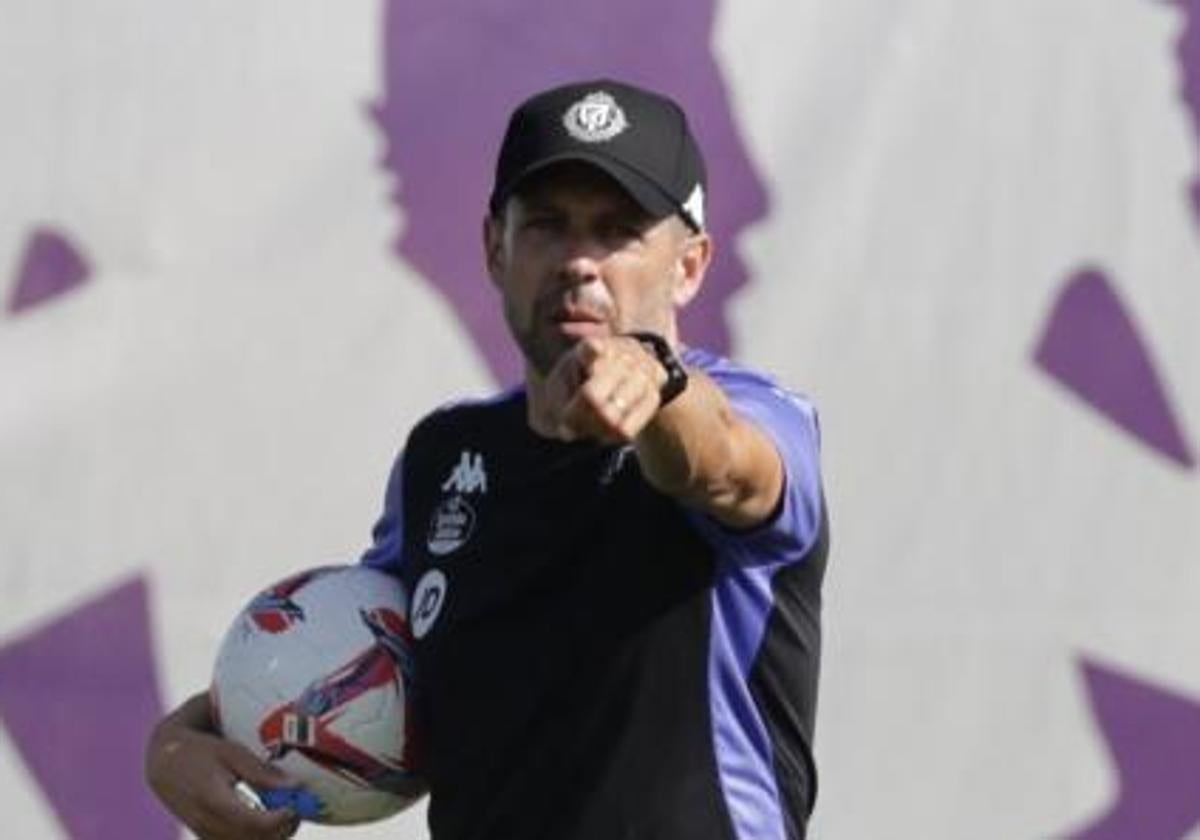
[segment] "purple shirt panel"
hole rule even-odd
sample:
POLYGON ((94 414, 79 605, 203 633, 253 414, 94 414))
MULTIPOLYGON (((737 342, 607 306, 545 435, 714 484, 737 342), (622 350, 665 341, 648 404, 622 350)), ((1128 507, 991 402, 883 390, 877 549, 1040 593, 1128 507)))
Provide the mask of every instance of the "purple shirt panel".
POLYGON ((361 563, 394 574, 399 574, 402 562, 403 536, 403 452, 395 459, 386 488, 383 512, 372 531, 372 546, 361 556, 361 563))
POLYGON ((737 413, 754 423, 772 440, 783 464, 785 486, 777 510, 766 523, 746 531, 731 530, 702 513, 692 513, 693 522, 717 552, 718 562, 712 600, 712 628, 709 657, 709 691, 715 753, 721 785, 739 840, 786 840, 786 831, 774 767, 772 742, 750 690, 750 675, 763 641, 768 619, 774 606, 772 579, 778 569, 803 560, 819 538, 823 505, 819 467, 819 427, 814 407, 805 399, 782 388, 771 379, 701 351, 689 350, 684 357, 685 364, 703 369, 725 393, 737 413))
POLYGON ((739 415, 753 423, 772 441, 782 461, 785 485, 778 509, 768 521, 755 528, 742 531, 731 529, 700 513, 691 515, 695 524, 714 546, 720 549, 722 558, 736 565, 775 567, 802 559, 814 545, 820 531, 822 504, 819 461, 820 433, 815 408, 806 398, 783 388, 771 378, 704 351, 689 349, 683 355, 684 364, 703 370, 723 391, 739 415))

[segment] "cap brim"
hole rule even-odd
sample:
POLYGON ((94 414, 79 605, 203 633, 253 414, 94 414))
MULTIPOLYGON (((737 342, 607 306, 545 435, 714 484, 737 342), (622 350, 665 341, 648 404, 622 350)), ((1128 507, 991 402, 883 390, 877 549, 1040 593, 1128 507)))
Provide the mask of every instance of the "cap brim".
POLYGON ((619 161, 599 153, 582 150, 571 150, 546 157, 517 174, 492 198, 492 208, 495 213, 530 177, 555 165, 570 162, 582 162, 593 166, 612 178, 633 200, 655 219, 659 219, 682 213, 682 209, 678 203, 665 193, 652 181, 636 170, 619 161))

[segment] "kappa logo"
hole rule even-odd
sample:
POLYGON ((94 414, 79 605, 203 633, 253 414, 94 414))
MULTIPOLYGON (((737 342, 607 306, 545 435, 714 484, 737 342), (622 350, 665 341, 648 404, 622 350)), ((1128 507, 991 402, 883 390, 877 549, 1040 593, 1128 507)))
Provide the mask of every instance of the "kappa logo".
POLYGON ((563 124, 572 137, 582 142, 593 143, 608 141, 619 135, 628 128, 629 124, 624 112, 610 94, 600 91, 589 94, 571 106, 563 116, 563 124))
POLYGON ((464 450, 460 456, 460 460, 451 471, 441 488, 443 492, 455 492, 461 494, 467 494, 476 492, 487 493, 487 477, 482 454, 464 450))
POLYGON ((448 582, 444 573, 437 569, 431 569, 422 576, 417 585, 412 601, 411 624, 413 635, 416 639, 422 639, 432 628, 443 608, 448 590, 448 582))

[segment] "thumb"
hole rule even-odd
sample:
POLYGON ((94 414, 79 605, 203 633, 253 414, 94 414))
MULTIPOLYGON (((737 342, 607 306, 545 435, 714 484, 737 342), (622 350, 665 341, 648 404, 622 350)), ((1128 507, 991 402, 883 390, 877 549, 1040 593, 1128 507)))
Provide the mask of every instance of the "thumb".
POLYGON ((269 789, 298 787, 299 783, 275 764, 262 760, 243 745, 231 742, 227 742, 223 757, 225 765, 235 775, 257 789, 269 789))

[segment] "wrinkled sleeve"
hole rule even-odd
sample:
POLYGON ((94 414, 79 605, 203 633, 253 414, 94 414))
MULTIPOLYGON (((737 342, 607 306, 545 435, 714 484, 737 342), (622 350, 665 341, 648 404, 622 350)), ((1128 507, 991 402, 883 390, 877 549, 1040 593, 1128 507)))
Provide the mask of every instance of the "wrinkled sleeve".
POLYGON ((372 544, 364 553, 360 559, 363 564, 393 573, 399 572, 402 562, 403 532, 403 452, 394 462, 386 487, 383 511, 372 531, 372 544))

